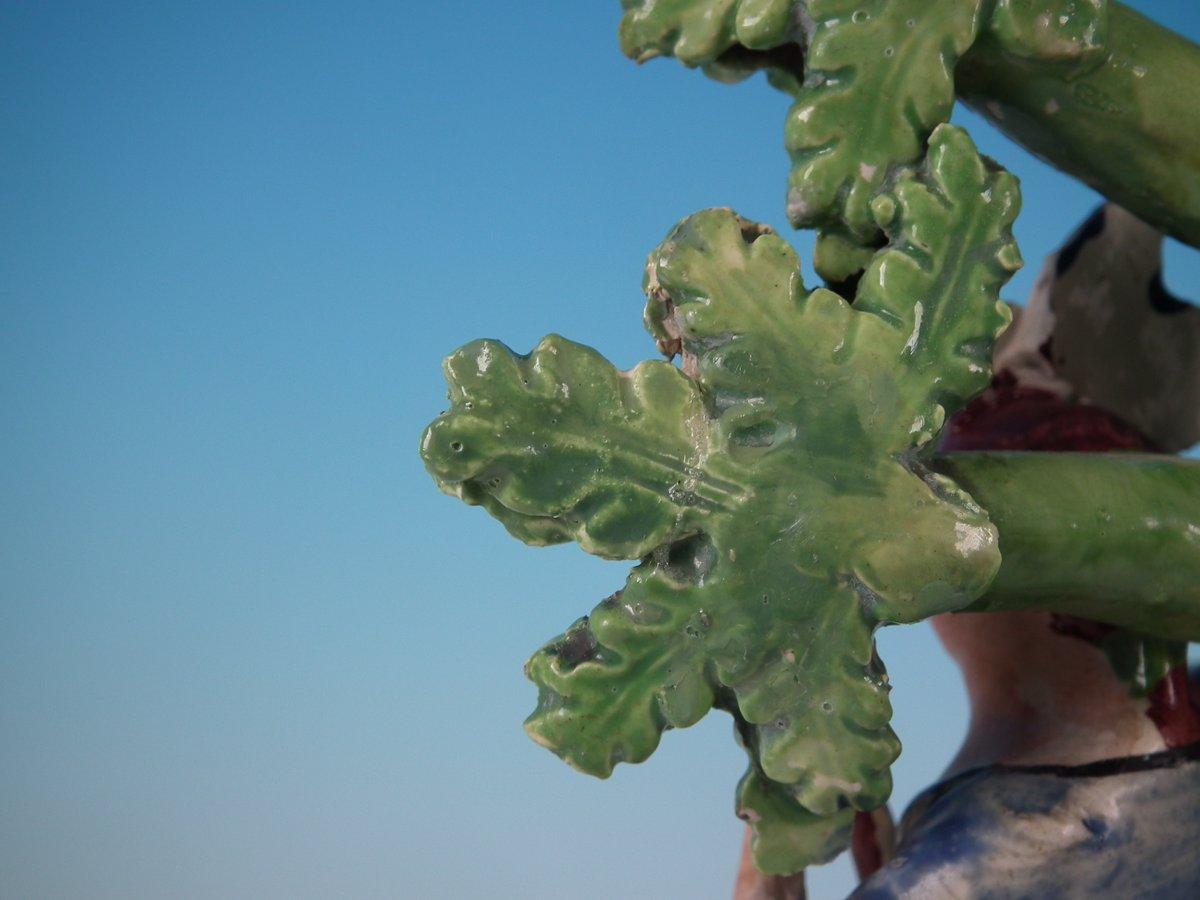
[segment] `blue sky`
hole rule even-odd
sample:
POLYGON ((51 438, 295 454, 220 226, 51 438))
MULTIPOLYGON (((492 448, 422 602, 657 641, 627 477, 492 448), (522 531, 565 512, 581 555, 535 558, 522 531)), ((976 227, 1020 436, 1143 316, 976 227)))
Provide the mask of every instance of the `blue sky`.
MULTIPOLYGON (((677 219, 706 206, 727 205, 785 231, 782 125, 788 102, 759 79, 728 88, 665 60, 637 68, 616 49, 617 3, 523 3, 515 16, 490 3, 11 3, 0 6, 0 192, 0 387, 6 424, 0 438, 0 894, 45 897, 728 897, 742 829, 732 814, 732 790, 744 764, 723 716, 667 737, 653 760, 600 783, 573 772, 525 738, 520 726, 535 697, 520 671, 525 656, 621 584, 627 566, 591 559, 575 548, 526 549, 483 514, 439 495, 419 464, 416 436, 444 404, 439 359, 466 339, 490 335, 524 352, 549 330, 593 344, 622 366, 653 354, 640 322, 642 259, 677 219)), ((963 734, 965 705, 955 672, 925 626, 882 634, 905 753, 896 767, 895 809, 937 776, 963 734)), ((1016 230, 1028 263, 1006 293, 1021 301, 1043 257, 1097 202, 1096 194, 1054 173, 969 115, 960 116, 982 147, 1022 177, 1026 208, 1016 230)), ((1196 39, 1200 32, 1191 2, 1132 4, 1196 39)), ((1171 246, 1166 279, 1182 294, 1200 282, 1196 251, 1171 246)), ((812 874, 812 897, 839 897, 851 882, 844 861, 812 874)))

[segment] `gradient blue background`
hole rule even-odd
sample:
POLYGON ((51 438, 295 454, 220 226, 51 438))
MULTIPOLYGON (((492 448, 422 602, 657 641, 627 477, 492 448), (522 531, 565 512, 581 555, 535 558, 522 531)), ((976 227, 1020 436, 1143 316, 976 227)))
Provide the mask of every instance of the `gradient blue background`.
MULTIPOLYGON (((625 366, 653 353, 640 324, 641 260, 680 216, 724 204, 784 229, 782 123, 788 101, 757 80, 726 88, 665 60, 639 69, 618 54, 616 2, 440 3, 17 3, 0 4, 0 387, 0 897, 726 898, 742 837, 731 794, 744 764, 722 715, 667 738, 653 760, 602 783, 576 774, 526 739, 520 725, 535 696, 520 672, 526 655, 622 583, 626 566, 591 559, 575 548, 525 549, 482 513, 438 495, 415 454, 419 429, 443 407, 440 356, 474 336, 494 336, 523 351, 550 329, 591 343, 625 366)), ((895 809, 938 775, 964 731, 965 705, 956 674, 925 626, 882 634, 905 753, 896 767, 895 809)), ((1026 210, 1016 229, 1029 264, 1006 294, 1023 299, 1043 256, 1098 202, 1095 194, 1048 169, 966 114, 978 143, 1023 178, 1026 210)), ((1200 36, 1193 0, 1133 4, 1192 37, 1200 36)), ((1198 254, 1172 245, 1166 279, 1181 293, 1200 284, 1198 254)), ((812 897, 839 897, 852 883, 845 861, 810 874, 812 897)))

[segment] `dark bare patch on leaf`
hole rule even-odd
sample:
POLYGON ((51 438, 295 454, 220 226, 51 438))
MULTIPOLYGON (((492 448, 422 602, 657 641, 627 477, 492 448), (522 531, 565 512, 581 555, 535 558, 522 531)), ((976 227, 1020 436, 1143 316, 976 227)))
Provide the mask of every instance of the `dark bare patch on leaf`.
POLYGON ((573 668, 585 662, 596 659, 598 644, 589 626, 588 617, 583 617, 570 628, 559 642, 550 647, 550 652, 557 656, 564 665, 573 668))

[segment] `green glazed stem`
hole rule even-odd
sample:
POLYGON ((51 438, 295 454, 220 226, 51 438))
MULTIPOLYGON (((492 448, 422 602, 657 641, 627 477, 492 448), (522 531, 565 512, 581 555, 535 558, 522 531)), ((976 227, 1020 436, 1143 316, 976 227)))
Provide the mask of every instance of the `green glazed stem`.
POLYGON ((1117 2, 1110 2, 1104 52, 1094 61, 1068 62, 1017 56, 1002 49, 994 35, 984 32, 955 68, 956 90, 961 99, 1018 142, 1053 165, 1083 181, 1155 227, 1191 245, 1200 246, 1200 76, 1200 47, 1117 2))
POLYGON ((970 452, 936 456, 933 467, 965 488, 988 512, 998 531, 1003 564, 987 592, 968 609, 976 611, 1046 610, 1104 621, 1150 635, 1173 640, 1200 640, 1200 463, 1172 457, 1134 454, 1062 454, 970 452))

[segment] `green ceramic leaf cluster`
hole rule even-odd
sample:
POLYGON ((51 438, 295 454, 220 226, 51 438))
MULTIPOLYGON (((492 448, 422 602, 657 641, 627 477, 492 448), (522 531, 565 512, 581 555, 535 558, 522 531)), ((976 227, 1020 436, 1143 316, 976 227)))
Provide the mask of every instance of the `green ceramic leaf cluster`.
POLYGON ((469 344, 446 360, 451 407, 428 428, 421 443, 426 464, 442 489, 492 513, 516 536, 535 545, 572 539, 598 555, 641 559, 623 588, 536 653, 525 669, 539 689, 538 707, 525 724, 532 737, 584 772, 606 777, 618 762, 641 762, 655 750, 664 729, 690 726, 715 706, 733 714, 751 763, 738 791, 739 814, 753 825, 755 861, 764 872, 786 873, 829 858, 845 845, 854 809, 875 809, 890 793, 889 767, 900 747, 891 729, 887 678, 874 646, 875 628, 961 608, 982 594, 1000 564, 994 527, 967 494, 923 466, 919 457, 948 415, 987 382, 991 343, 1009 319, 997 291, 1019 262, 1010 231, 1019 203, 1015 180, 985 164, 963 131, 944 125, 934 131, 922 166, 893 174, 869 207, 888 244, 873 256, 852 303, 826 288, 805 289, 795 253, 780 237, 725 210, 709 210, 682 220, 648 259, 646 323, 662 347, 682 355, 682 369, 656 361, 620 373, 592 350, 551 335, 524 357, 491 340, 469 344))
POLYGON ((625 0, 621 31, 623 50, 638 60, 669 54, 720 77, 744 74, 757 66, 769 68, 774 84, 796 97, 786 122, 785 143, 791 158, 787 211, 793 226, 820 229, 813 265, 832 284, 851 279, 864 268, 881 238, 870 203, 896 170, 918 163, 932 129, 949 120, 955 100, 954 66, 983 33, 1013 56, 1066 62, 1091 59, 1103 51, 1107 19, 1106 0, 944 0, 742 0, 625 0), (732 48, 775 52, 773 58, 721 64, 732 48), (800 53, 780 58, 777 48, 794 44, 800 53))

